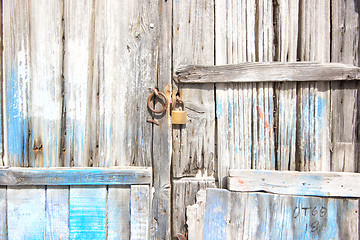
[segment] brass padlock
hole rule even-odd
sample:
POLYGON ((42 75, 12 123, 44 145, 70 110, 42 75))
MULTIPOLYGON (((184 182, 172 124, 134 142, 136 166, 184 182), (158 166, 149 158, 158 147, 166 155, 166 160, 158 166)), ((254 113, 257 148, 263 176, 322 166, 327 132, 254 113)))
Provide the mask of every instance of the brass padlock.
POLYGON ((174 106, 174 110, 172 110, 172 124, 186 124, 187 120, 187 114, 185 110, 185 106, 183 101, 181 99, 177 98, 174 106), (177 103, 178 104, 182 106, 182 110, 178 110, 176 107, 177 103))

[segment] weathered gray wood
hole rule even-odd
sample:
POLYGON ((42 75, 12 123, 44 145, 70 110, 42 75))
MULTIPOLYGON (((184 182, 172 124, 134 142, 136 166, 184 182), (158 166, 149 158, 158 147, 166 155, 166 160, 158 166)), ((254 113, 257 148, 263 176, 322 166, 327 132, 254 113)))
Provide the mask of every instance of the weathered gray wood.
POLYGON ((130 223, 130 235, 131 233, 130 240, 145 240, 149 239, 149 223, 150 201, 150 186, 132 185, 131 188, 131 197, 130 210, 131 214, 130 223))
MULTIPOLYGON (((277 170, 295 170, 296 164, 295 154, 296 146, 296 88, 297 82, 284 82, 282 83, 276 83, 274 87, 275 97, 276 95, 275 108, 276 108, 274 124, 277 128, 273 130, 276 135, 277 163, 277 170)), ((298 32, 299 4, 299 0, 279 0, 274 6, 274 12, 275 34, 276 44, 274 44, 275 50, 275 55, 274 60, 281 62, 296 62, 298 47, 298 32)))
MULTIPOLYGON (((331 82, 331 112, 335 112, 338 114, 333 114, 331 118, 332 129, 331 136, 332 145, 331 166, 331 171, 346 171, 355 172, 358 168, 359 155, 356 149, 359 148, 355 133, 356 129, 358 114, 358 83, 352 82, 331 82)), ((359 51, 359 35, 358 31, 359 25, 358 3, 354 1, 344 0, 331 0, 332 13, 332 22, 331 61, 349 64, 359 65, 358 59, 359 51)))
POLYGON ((206 66, 194 65, 184 66, 177 69, 174 78, 178 83, 226 83, 249 82, 275 82, 298 81, 321 81, 356 80, 360 78, 359 68, 354 66, 340 63, 301 62, 291 63, 271 62, 258 62, 254 63, 246 63, 217 66, 206 66))
POLYGON ((64 86, 63 92, 64 96, 63 117, 64 130, 63 128, 64 138, 62 145, 62 154, 64 158, 64 166, 73 166, 82 167, 91 166, 92 162, 89 156, 89 151, 91 130, 89 126, 90 122, 91 99, 93 67, 94 39, 94 10, 93 1, 82 1, 64 0, 64 69, 63 67, 64 86))
POLYGON ((186 236, 188 231, 186 224, 188 218, 186 216, 186 208, 196 202, 196 195, 199 190, 205 189, 209 187, 215 187, 215 179, 211 178, 209 179, 187 178, 182 179, 173 181, 173 213, 172 218, 173 230, 174 236, 186 236))
POLYGON ((130 239, 130 197, 131 199, 130 190, 130 186, 108 186, 108 198, 107 203, 108 207, 107 214, 107 239, 112 240, 126 240, 130 239))
POLYGON ((151 166, 151 149, 152 125, 146 122, 148 115, 146 101, 152 90, 156 85, 156 59, 157 43, 154 39, 158 33, 152 26, 157 24, 157 19, 159 12, 157 1, 96 1, 95 10, 94 59, 92 84, 90 128, 91 128, 90 155, 94 166, 127 166, 131 165, 144 166, 151 166))
POLYGON ((204 222, 206 206, 206 190, 200 190, 196 195, 196 204, 191 205, 186 207, 186 223, 188 228, 188 232, 187 239, 192 240, 203 239, 203 234, 204 222))
MULTIPOLYGON (((151 239, 170 239, 171 225, 171 206, 170 202, 171 188, 171 168, 172 146, 172 127, 170 119, 170 107, 168 107, 165 113, 153 115, 151 114, 147 115, 147 118, 153 118, 159 122, 159 126, 153 124, 152 148, 152 168, 158 170, 154 171, 153 181, 154 193, 153 197, 151 219, 150 223, 151 227, 151 239)), ((153 54, 156 55, 156 65, 152 67, 156 70, 156 87, 162 92, 164 92, 169 100, 171 99, 172 84, 172 60, 171 62, 172 47, 170 43, 172 36, 172 1, 162 1, 157 1, 156 11, 152 10, 158 17, 157 21, 152 23, 151 31, 157 34, 155 40, 157 49, 153 50, 153 54)), ((156 109, 162 109, 160 101, 155 102, 156 109)))
POLYGON ((6 187, 2 186, 0 188, 0 238, 1 240, 5 240, 8 239, 7 236, 7 191, 6 187))
POLYGON ((225 190, 211 189, 207 191, 207 201, 205 222, 210 224, 204 226, 204 239, 312 239, 316 238, 323 239, 358 239, 358 200, 348 199, 290 196, 278 195, 263 193, 247 193, 229 192, 225 190))
POLYGON ((360 189, 357 187, 360 180, 360 174, 356 173, 328 172, 302 172, 288 171, 248 170, 239 170, 235 169, 230 171, 230 175, 228 183, 228 189, 232 191, 261 191, 282 194, 314 196, 333 197, 360 197, 360 189))
POLYGON ((69 239, 69 186, 47 186, 46 191, 46 220, 45 218, 46 225, 45 240, 65 239, 69 239))
POLYGON ((24 186, 22 187, 7 187, 7 221, 8 239, 22 240, 23 239, 44 239, 45 233, 45 187, 24 186))
POLYGON ((151 168, 130 167, 126 168, 118 168, 112 167, 114 168, 0 168, 0 185, 119 185, 142 184, 150 184, 152 180, 151 176, 152 172, 151 168))
MULTIPOLYGON (((195 176, 197 173, 206 176, 212 176, 214 169, 215 147, 215 125, 214 84, 206 85, 179 85, 179 95, 184 101, 188 120, 186 126, 173 126, 173 177, 195 176)), ((174 1, 173 6, 173 68, 175 69, 184 64, 214 64, 214 2, 201 0, 188 1, 174 1)))

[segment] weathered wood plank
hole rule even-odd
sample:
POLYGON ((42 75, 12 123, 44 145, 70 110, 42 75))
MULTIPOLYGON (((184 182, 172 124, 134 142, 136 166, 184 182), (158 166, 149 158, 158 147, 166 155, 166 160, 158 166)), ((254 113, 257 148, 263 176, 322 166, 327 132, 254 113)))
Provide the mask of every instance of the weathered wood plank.
POLYGON ((0 168, 0 185, 118 185, 141 184, 150 184, 152 180, 151 178, 152 172, 151 168, 130 167, 128 168, 0 168))
MULTIPOLYGON (((274 133, 276 134, 277 163, 277 170, 295 170, 296 164, 295 154, 296 146, 296 88, 297 82, 285 82, 283 83, 276 83, 274 89, 276 98, 275 125, 274 133)), ((281 62, 296 62, 298 47, 298 29, 299 7, 299 0, 279 0, 274 6, 274 13, 275 32, 274 37, 276 42, 275 47, 275 55, 274 60, 281 62)))
MULTIPOLYGON (((184 101, 188 119, 186 126, 173 126, 173 177, 195 176, 197 173, 206 176, 212 176, 214 169, 215 147, 215 127, 214 84, 206 85, 179 85, 179 95, 184 101), (207 129, 203 132, 201 129, 207 129)), ((214 1, 208 1, 200 0, 188 1, 173 1, 173 68, 186 64, 214 64, 214 1)))
POLYGON ((360 79, 359 68, 354 66, 340 63, 331 63, 309 62, 302 62, 291 63, 273 62, 263 62, 249 63, 233 64, 218 66, 212 66, 190 65, 177 68, 174 78, 178 83, 225 83, 248 82, 275 82, 298 81, 331 81, 354 80, 360 79))
POLYGON ((109 186, 108 191, 108 198, 107 229, 107 239, 115 240, 117 239, 122 240, 126 240, 130 239, 130 190, 130 186, 109 186))
POLYGON ((172 195, 173 203, 173 211, 172 218, 173 230, 174 236, 182 235, 180 236, 186 236, 188 232, 187 230, 186 223, 188 218, 186 216, 186 208, 196 202, 196 195, 199 190, 205 189, 209 187, 215 187, 215 179, 211 178, 207 179, 189 178, 185 178, 173 181, 173 197, 172 195))
POLYGON ((228 183, 228 189, 234 191, 262 191, 281 194, 332 197, 360 197, 360 191, 357 186, 360 179, 360 174, 354 173, 330 172, 304 172, 286 171, 250 170, 239 170, 235 169, 230 171, 230 175, 228 183))
MULTIPOLYGON (((168 107, 165 113, 148 117, 154 117, 161 125, 153 125, 152 148, 152 156, 153 160, 152 165, 153 169, 159 169, 154 171, 153 182, 154 191, 153 196, 151 218, 150 222, 151 226, 151 239, 170 239, 171 225, 171 218, 170 214, 171 210, 170 198, 171 192, 170 185, 172 149, 172 127, 170 119, 170 107, 168 107)), ((154 40, 157 44, 155 52, 156 56, 156 67, 152 66, 156 69, 157 88, 166 95, 169 100, 171 99, 172 83, 172 48, 171 44, 172 38, 172 1, 160 1, 153 1, 158 4, 157 9, 152 10, 154 14, 158 14, 158 20, 153 23, 152 30, 158 33, 154 40)), ((156 109, 162 109, 161 103, 158 100, 155 105, 156 109)))
POLYGON ((6 187, 2 186, 0 188, 0 239, 2 240, 6 240, 8 239, 7 232, 7 191, 6 187))
POLYGON ((95 5, 95 16, 94 55, 92 106, 91 126, 91 136, 90 149, 95 152, 90 153, 94 166, 127 166, 131 165, 144 166, 151 166, 151 151, 152 125, 147 123, 148 113, 146 101, 152 90, 156 85, 156 63, 157 41, 153 41, 158 36, 158 28, 157 21, 159 12, 157 1, 124 1, 97 1, 95 5))
POLYGON ((64 142, 62 148, 64 159, 64 166, 77 166, 81 167, 92 166, 89 162, 90 126, 89 127, 90 119, 91 101, 93 60, 94 30, 94 10, 93 1, 82 1, 64 0, 64 70, 63 74, 64 80, 64 90, 63 123, 65 127, 64 132, 64 142))
POLYGON ((61 186, 48 186, 46 189, 46 231, 45 240, 69 239, 69 187, 61 186))
POLYGON ((323 239, 347 239, 352 238, 357 239, 358 235, 358 201, 353 199, 288 196, 263 193, 246 193, 230 192, 223 190, 212 189, 207 192, 206 220, 211 224, 204 228, 204 239, 312 239, 316 238, 323 239), (217 201, 213 200, 211 202, 211 197, 217 197, 217 201))
MULTIPOLYGON (((331 135, 332 148, 331 159, 331 171, 345 171, 356 172, 358 168, 359 155, 356 150, 358 147, 358 142, 355 135, 357 122, 358 108, 358 83, 352 82, 331 82, 331 112, 334 112, 331 117, 332 130, 331 135)), ((358 4, 354 1, 344 0, 331 0, 331 12, 332 16, 331 27, 332 36, 331 45, 331 61, 344 63, 359 66, 359 36, 358 32, 359 24, 358 4)))
POLYGON ((191 205, 186 207, 186 218, 187 218, 186 222, 188 229, 188 234, 187 236, 189 240, 192 240, 203 239, 203 234, 204 222, 206 206, 206 190, 200 190, 196 195, 196 204, 191 205))
POLYGON ((107 190, 106 186, 70 186, 69 214, 69 232, 70 236, 69 239, 106 239, 106 235, 107 229, 106 230, 107 199, 107 190))
POLYGON ((150 196, 150 186, 131 185, 131 197, 130 210, 131 214, 130 223, 131 240, 138 240, 149 239, 149 230, 150 196))
POLYGON ((30 99, 30 72, 31 68, 30 61, 30 47, 29 30, 30 26, 29 13, 29 1, 17 1, 7 0, 3 2, 3 38, 2 40, 4 49, 3 52, 3 74, 4 78, 2 91, 4 108, 3 115, 4 123, 4 165, 9 166, 28 166, 29 147, 28 142, 30 138, 28 135, 29 131, 30 113, 28 100, 30 99))
POLYGON ((8 238, 17 240, 30 239, 44 239, 45 233, 45 187, 36 187, 31 186, 27 187, 7 187, 7 220, 8 238))

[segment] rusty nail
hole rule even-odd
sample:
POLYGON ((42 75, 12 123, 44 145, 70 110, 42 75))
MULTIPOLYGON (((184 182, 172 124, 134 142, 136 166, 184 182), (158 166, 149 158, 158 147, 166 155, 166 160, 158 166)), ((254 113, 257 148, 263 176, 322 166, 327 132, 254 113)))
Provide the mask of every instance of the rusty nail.
POLYGON ((154 119, 147 119, 147 122, 153 123, 159 126, 160 123, 156 120, 154 119))

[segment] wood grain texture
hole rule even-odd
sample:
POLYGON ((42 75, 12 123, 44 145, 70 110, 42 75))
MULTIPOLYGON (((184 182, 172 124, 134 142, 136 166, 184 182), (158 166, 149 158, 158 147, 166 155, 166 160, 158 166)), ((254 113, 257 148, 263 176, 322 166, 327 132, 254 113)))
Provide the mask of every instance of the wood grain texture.
MULTIPOLYGON (((186 126, 173 126, 173 177, 195 176, 197 173, 204 176, 212 176, 214 171, 215 145, 215 125, 214 84, 202 85, 185 85, 183 84, 178 86, 178 93, 185 103, 185 108, 188 120, 186 126)), ((175 69, 184 64, 205 64, 210 65, 214 64, 214 2, 201 0, 191 1, 187 0, 173 2, 173 68, 175 69)))
POLYGON ((107 219, 107 239, 115 240, 119 239, 120 240, 126 240, 130 239, 130 197, 131 199, 130 190, 130 186, 109 186, 108 191, 108 198, 107 202, 108 206, 107 219))
POLYGON ((107 223, 106 219, 107 211, 107 190, 106 186, 71 186, 69 196, 70 194, 69 205, 69 239, 106 239, 106 227, 107 223))
POLYGON ((93 66, 94 38, 94 6, 93 1, 80 1, 64 0, 64 62, 63 83, 64 87, 63 92, 64 96, 63 117, 62 121, 65 127, 64 132, 64 142, 61 150, 64 158, 64 166, 78 166, 82 167, 91 166, 91 161, 89 164, 90 128, 90 119, 93 66))
MULTIPOLYGON (((297 157, 298 161, 297 170, 306 171, 326 171, 330 170, 330 99, 330 82, 310 82, 308 83, 299 83, 298 86, 297 113, 300 119, 297 124, 297 130, 300 136, 297 140, 298 146, 297 157)), ((311 61, 330 62, 330 1, 316 1, 313 6, 310 6, 307 1, 299 0, 299 51, 298 55, 300 61, 311 61), (316 16, 317 20, 314 24, 312 19, 316 16)))
POLYGON ((190 240, 203 239, 204 220, 205 216, 206 204, 206 190, 204 189, 205 190, 200 190, 196 195, 196 204, 191 205, 186 207, 186 215, 187 219, 186 223, 188 228, 188 239, 190 240))
POLYGON ((181 235, 186 236, 188 232, 188 225, 186 225, 189 216, 186 216, 186 210, 188 206, 195 204, 196 200, 196 195, 198 191, 203 190, 209 187, 215 187, 215 179, 212 178, 208 179, 186 178, 181 179, 173 181, 173 213, 172 217, 173 229, 173 235, 176 236, 181 235))
POLYGON ((182 83, 226 83, 249 82, 275 82, 298 81, 325 81, 358 80, 360 77, 359 72, 359 68, 354 66, 340 63, 326 63, 306 61, 290 63, 275 62, 267 62, 245 63, 233 64, 218 66, 211 66, 191 65, 183 66, 177 69, 174 77, 177 82, 182 83))
POLYGON ((151 168, 129 167, 131 168, 0 168, 0 185, 118 185, 141 184, 150 184, 152 180, 151 176, 152 172, 151 168))
POLYGON ((127 166, 131 165, 144 166, 151 166, 151 151, 152 125, 146 122, 148 115, 146 101, 152 90, 156 85, 156 56, 157 44, 154 40, 157 36, 158 32, 150 26, 157 25, 158 11, 157 1, 124 1, 97 1, 95 5, 95 20, 94 59, 92 88, 91 119, 90 126, 91 130, 90 155, 94 166, 127 166))
MULTIPOLYGON (((359 162, 358 143, 355 132, 358 119, 358 94, 359 84, 354 82, 331 82, 331 112, 337 112, 340 114, 332 115, 331 122, 332 126, 331 139, 332 144, 331 163, 331 171, 347 171, 354 172, 358 171, 359 162)), ((331 27, 332 36, 331 45, 331 61, 344 63, 359 66, 359 33, 358 35, 359 22, 358 3, 346 0, 331 0, 331 18, 332 16, 331 27)))
POLYGON ((28 239, 44 239, 45 233, 45 187, 36 187, 31 186, 27 187, 7 187, 7 220, 8 238, 17 240, 28 239))
POLYGON ((149 239, 149 222, 150 200, 150 190, 149 186, 133 185, 131 187, 131 194, 130 213, 131 211, 130 226, 131 240, 138 240, 149 239))
POLYGON ((205 221, 210 225, 205 225, 204 232, 204 239, 312 239, 316 238, 323 239, 345 239, 352 238, 357 239, 358 233, 358 200, 329 198, 292 196, 276 195, 264 193, 239 193, 216 189, 212 189, 207 191, 207 203, 205 221), (282 216, 281 219, 274 216, 282 216), (213 200, 217 197, 217 201, 213 200))
MULTIPOLYGON (((297 82, 284 82, 274 84, 274 90, 276 98, 275 103, 276 113, 274 114, 276 130, 275 133, 276 140, 277 168, 279 170, 295 170, 296 166, 296 113, 296 104, 297 98, 296 96, 297 82)), ((279 0, 274 6, 274 41, 275 53, 274 60, 281 62, 296 62, 297 58, 298 44, 298 35, 299 31, 298 27, 299 9, 299 0, 279 0)))
MULTIPOLYGON (((148 118, 153 118, 160 122, 159 126, 153 124, 152 149, 152 165, 153 169, 158 169, 153 172, 153 182, 154 192, 152 204, 151 219, 150 223, 151 225, 151 239, 170 239, 171 225, 170 215, 171 209, 170 199, 171 191, 171 176, 172 140, 172 127, 170 119, 170 107, 168 107, 165 113, 153 115, 149 113, 148 118)), ((172 44, 172 1, 159 1, 154 2, 154 7, 153 14, 158 14, 157 20, 152 23, 152 30, 158 34, 154 39, 156 43, 156 48, 153 53, 156 55, 156 87, 162 92, 164 92, 168 99, 171 99, 172 83, 172 44), (157 3, 157 8, 155 9, 155 3, 157 3)), ((156 109, 161 109, 161 102, 157 101, 155 104, 156 109)))
POLYGON ((230 170, 230 175, 228 185, 228 189, 232 191, 261 191, 282 194, 314 196, 333 197, 360 197, 360 192, 357 186, 360 176, 360 174, 354 173, 330 172, 300 172, 290 171, 248 170, 234 170, 230 170))
POLYGON ((1 186, 0 189, 0 238, 1 240, 5 240, 8 239, 7 232, 7 191, 6 187, 1 186))
POLYGON ((46 191, 46 229, 45 238, 46 240, 69 239, 69 186, 47 186, 46 191))

